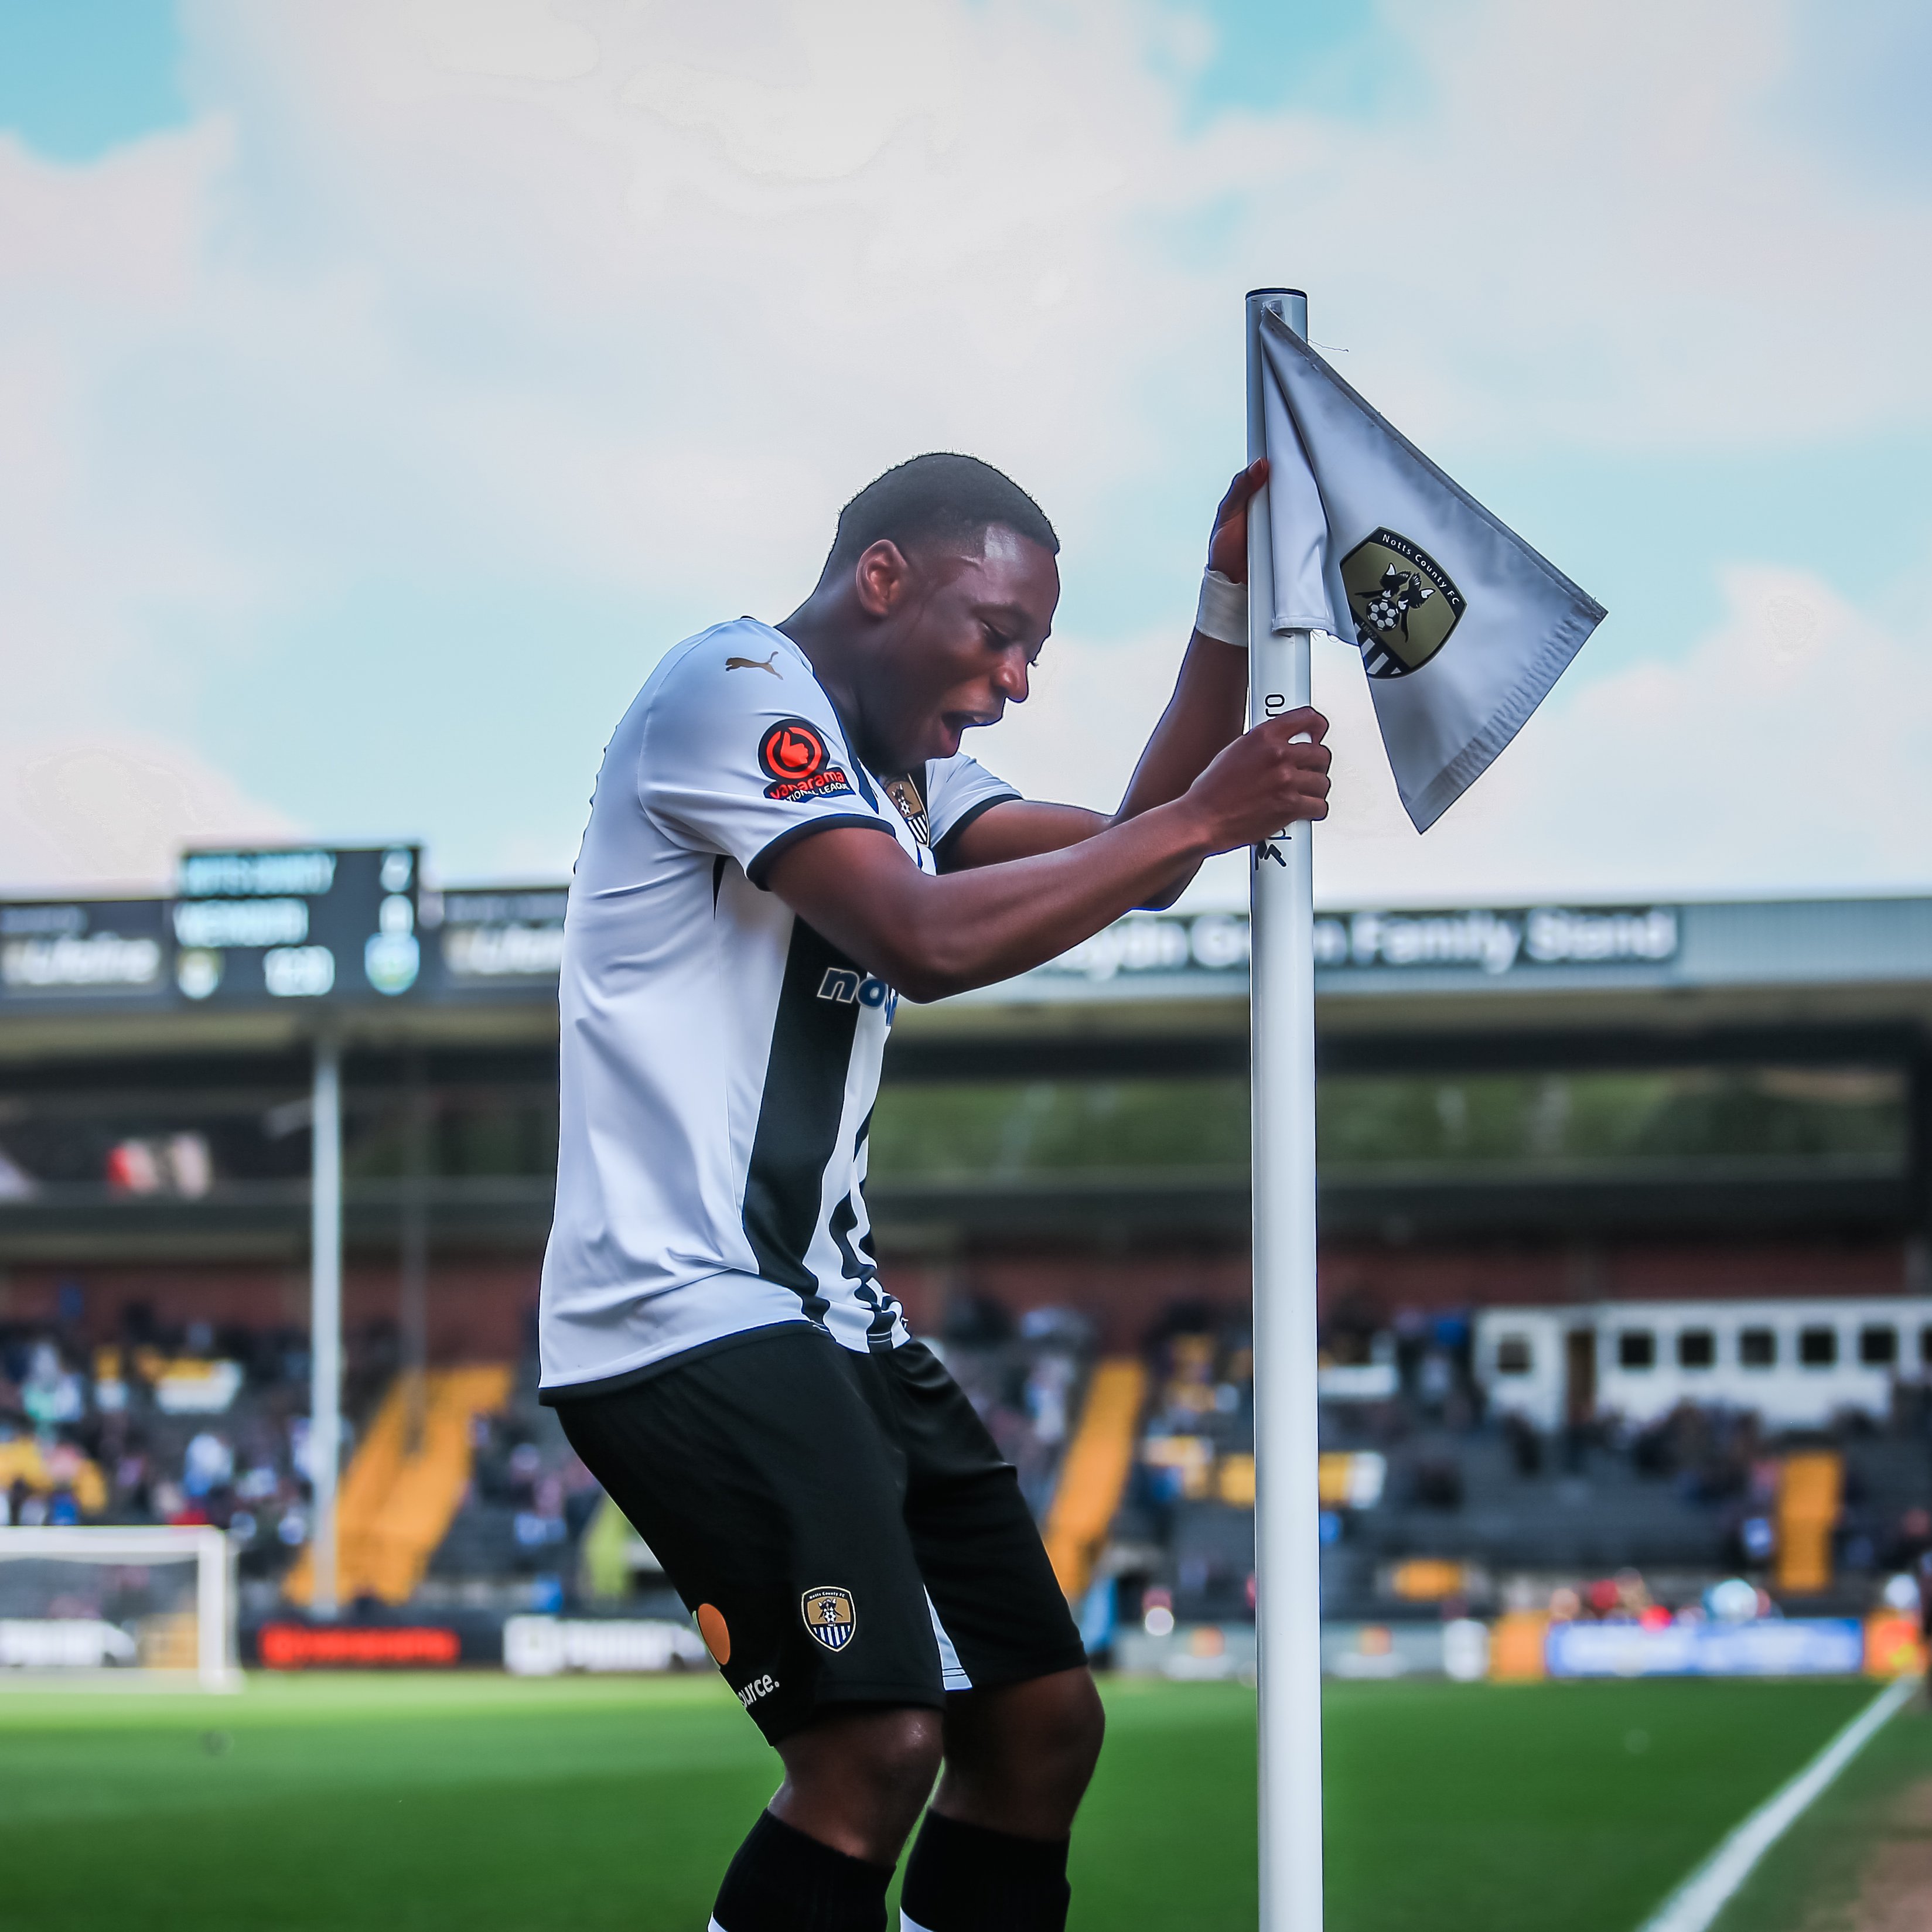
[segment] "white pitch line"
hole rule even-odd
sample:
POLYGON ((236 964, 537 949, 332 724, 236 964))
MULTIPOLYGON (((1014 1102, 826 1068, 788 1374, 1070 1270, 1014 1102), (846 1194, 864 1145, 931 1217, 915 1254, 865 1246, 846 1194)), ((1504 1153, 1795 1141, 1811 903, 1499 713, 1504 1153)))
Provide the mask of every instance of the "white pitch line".
POLYGON ((1744 1882, 1764 1855, 1920 1686, 1916 1676, 1899 1678, 1876 1696, 1810 1763, 1738 1826, 1644 1923, 1639 1932, 1704 1932, 1744 1882))

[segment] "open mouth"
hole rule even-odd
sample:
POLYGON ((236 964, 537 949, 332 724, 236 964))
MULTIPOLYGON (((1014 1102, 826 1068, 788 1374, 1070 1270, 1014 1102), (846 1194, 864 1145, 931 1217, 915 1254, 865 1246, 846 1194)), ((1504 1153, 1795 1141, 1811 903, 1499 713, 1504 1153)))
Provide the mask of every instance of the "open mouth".
POLYGON ((965 710, 943 711, 938 719, 943 748, 936 754, 950 758, 958 754, 966 730, 999 722, 1003 709, 989 712, 965 710))

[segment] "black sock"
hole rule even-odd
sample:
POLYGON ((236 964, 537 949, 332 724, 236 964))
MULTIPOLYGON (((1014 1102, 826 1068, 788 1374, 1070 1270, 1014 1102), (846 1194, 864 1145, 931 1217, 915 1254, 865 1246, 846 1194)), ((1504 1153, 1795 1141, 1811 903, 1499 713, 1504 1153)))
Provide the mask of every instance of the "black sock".
POLYGON ((1064 1932, 1070 1895, 1065 1873, 1070 1842, 1035 1840, 961 1822, 928 1810, 907 1865, 902 1903, 904 1919, 924 1932, 1064 1932))
POLYGON ((885 1895, 892 1870, 844 1854, 796 1830, 766 1810, 734 1857, 714 1906, 712 1923, 723 1932, 883 1932, 886 1924, 885 1895))

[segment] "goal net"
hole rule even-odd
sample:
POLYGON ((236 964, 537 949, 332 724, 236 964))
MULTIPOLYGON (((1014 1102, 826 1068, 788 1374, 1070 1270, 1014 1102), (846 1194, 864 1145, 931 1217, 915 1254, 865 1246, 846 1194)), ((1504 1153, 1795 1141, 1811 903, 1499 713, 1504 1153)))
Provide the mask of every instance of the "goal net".
POLYGON ((226 1689, 237 1685, 233 1559, 226 1535, 211 1527, 0 1527, 0 1684, 86 1682, 226 1689))

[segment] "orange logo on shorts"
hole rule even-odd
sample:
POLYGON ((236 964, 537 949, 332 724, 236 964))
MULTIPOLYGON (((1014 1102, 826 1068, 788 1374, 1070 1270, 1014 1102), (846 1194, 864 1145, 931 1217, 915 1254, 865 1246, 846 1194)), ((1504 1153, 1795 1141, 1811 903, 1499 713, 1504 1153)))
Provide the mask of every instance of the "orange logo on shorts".
POLYGON ((701 1636, 712 1659, 721 1669, 728 1664, 731 1652, 731 1641, 726 1620, 718 1609, 707 1603, 700 1604, 696 1612, 696 1620, 701 1636))

